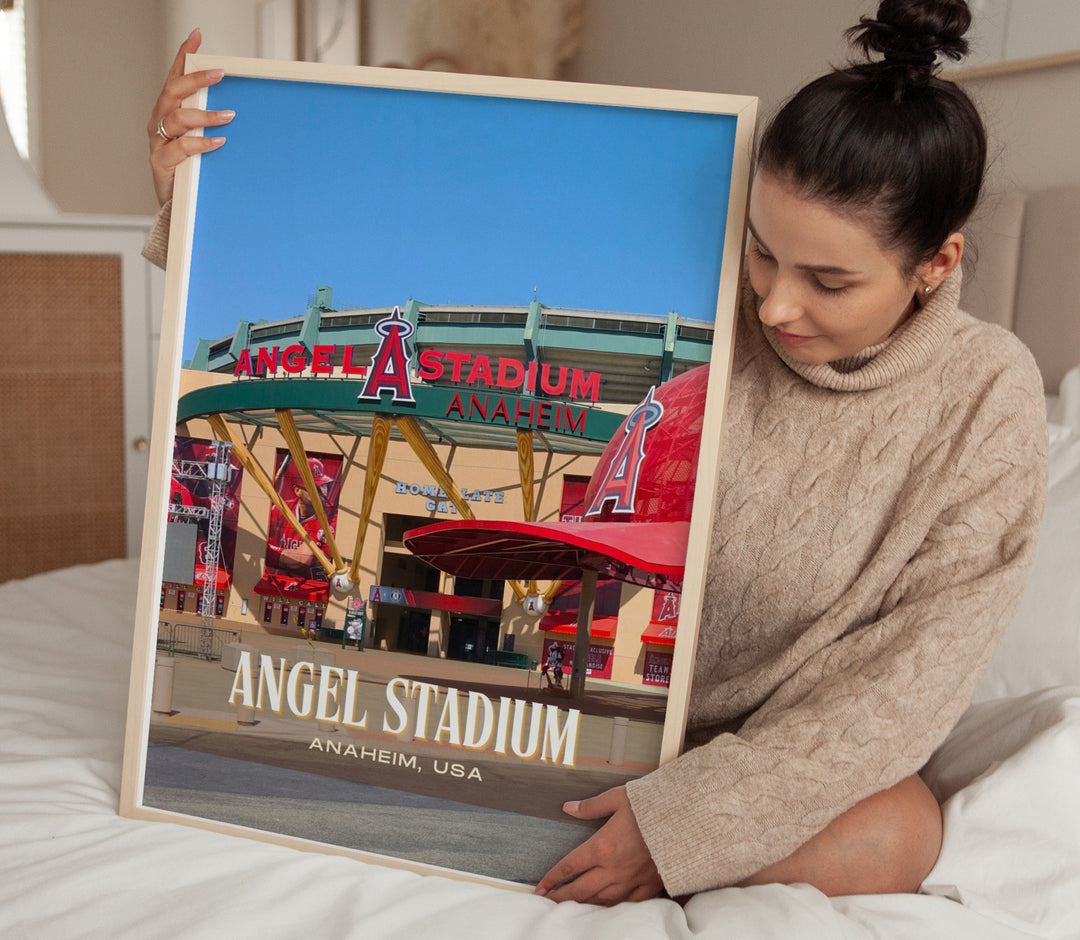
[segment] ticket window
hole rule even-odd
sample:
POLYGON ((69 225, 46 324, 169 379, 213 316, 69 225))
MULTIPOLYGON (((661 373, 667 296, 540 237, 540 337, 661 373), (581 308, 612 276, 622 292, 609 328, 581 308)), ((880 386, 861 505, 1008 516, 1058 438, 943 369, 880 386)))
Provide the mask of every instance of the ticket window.
POLYGON ((317 630, 321 628, 323 616, 323 610, 317 606, 312 612, 312 616, 311 627, 317 630))
POLYGON ((163 583, 161 589, 160 602, 159 609, 164 609, 165 605, 166 597, 166 588, 163 583))
POLYGON ((289 624, 290 609, 291 611, 290 605, 287 604, 283 604, 281 609, 280 624, 285 625, 289 624))
POLYGON ((219 593, 216 597, 215 612, 217 617, 221 617, 223 615, 225 596, 219 593))
POLYGON ((264 603, 263 622, 269 624, 272 622, 273 610, 273 603, 268 600, 264 603))
POLYGON ((182 589, 177 592, 176 610, 181 612, 185 610, 186 595, 186 591, 182 589))
POLYGON ((204 593, 201 589, 197 592, 197 596, 195 609, 197 613, 202 613, 203 609, 203 603, 204 593))

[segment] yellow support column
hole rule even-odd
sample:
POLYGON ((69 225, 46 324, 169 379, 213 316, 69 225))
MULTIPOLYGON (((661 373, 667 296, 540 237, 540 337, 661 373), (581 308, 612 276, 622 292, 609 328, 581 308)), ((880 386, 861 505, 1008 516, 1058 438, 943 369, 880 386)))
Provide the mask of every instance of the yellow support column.
MULTIPOLYGON (((534 486, 534 459, 533 436, 531 430, 518 428, 516 432, 519 476, 521 484, 524 522, 535 522, 534 486)), ((539 594, 539 589, 536 581, 531 579, 526 590, 515 581, 511 585, 520 603, 528 594, 539 594)))
POLYGON ((348 574, 349 579, 356 585, 359 581, 359 574, 366 531, 369 522, 380 477, 388 446, 392 425, 392 417, 376 413, 373 419, 363 497, 363 502, 360 515, 353 561, 348 574))

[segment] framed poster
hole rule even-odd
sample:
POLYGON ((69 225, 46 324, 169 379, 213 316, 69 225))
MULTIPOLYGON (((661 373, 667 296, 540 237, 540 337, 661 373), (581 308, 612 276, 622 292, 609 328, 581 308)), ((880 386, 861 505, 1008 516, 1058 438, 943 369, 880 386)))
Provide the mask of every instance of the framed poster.
POLYGON ((192 55, 188 70, 222 67, 227 76, 193 105, 236 110, 225 148, 181 167, 174 199, 121 803, 123 814, 198 826, 445 875, 528 888, 592 830, 560 807, 645 773, 677 754, 682 740, 705 558, 686 547, 707 540, 741 262, 755 99, 725 96, 192 55), (681 604, 658 649, 653 612, 656 592, 678 593, 681 604))

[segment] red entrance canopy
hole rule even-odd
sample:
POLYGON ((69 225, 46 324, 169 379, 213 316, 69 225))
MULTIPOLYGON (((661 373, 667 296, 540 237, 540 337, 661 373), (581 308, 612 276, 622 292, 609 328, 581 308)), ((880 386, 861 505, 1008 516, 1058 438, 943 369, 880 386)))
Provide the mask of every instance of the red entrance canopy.
MULTIPOLYGON (((550 613, 546 615, 541 623, 541 628, 546 632, 573 636, 577 634, 578 612, 557 612, 566 616, 553 617, 550 613)), ((589 636, 595 639, 615 639, 618 622, 618 616, 598 616, 593 618, 590 625, 589 636)))
POLYGON ((278 575, 265 575, 253 588, 255 593, 266 596, 277 596, 324 603, 328 602, 329 592, 329 584, 325 581, 296 578, 278 575))
POLYGON ((642 643, 674 646, 676 639, 676 627, 674 623, 663 623, 652 620, 640 637, 642 643))
POLYGON ((624 581, 658 588, 682 582, 690 523, 682 521, 655 523, 621 522, 541 523, 487 520, 459 520, 439 523, 406 532, 403 543, 413 554, 437 568, 464 577, 498 579, 579 580, 587 569, 624 581))

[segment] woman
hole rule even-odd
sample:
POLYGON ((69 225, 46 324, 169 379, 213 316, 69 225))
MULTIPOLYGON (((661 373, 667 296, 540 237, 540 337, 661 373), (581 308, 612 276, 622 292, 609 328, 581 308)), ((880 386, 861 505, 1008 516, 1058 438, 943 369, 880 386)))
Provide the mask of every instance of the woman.
MULTIPOLYGON (((537 894, 600 903, 690 893, 728 884, 808 882, 828 894, 915 891, 934 863, 941 845, 941 811, 917 773, 960 716, 1018 602, 1032 557, 1045 494, 1046 441, 1041 380, 1030 355, 1013 336, 958 311, 963 227, 977 200, 985 163, 986 137, 977 113, 960 89, 933 76, 937 56, 962 57, 971 14, 963 0, 887 0, 851 34, 868 62, 828 74, 802 89, 780 111, 762 137, 749 210, 751 237, 730 394, 686 751, 664 767, 627 785, 563 807, 573 817, 608 821, 541 879, 537 894)), ((150 125, 165 137, 221 118, 174 110, 180 94, 213 77, 170 78, 150 125)), ((187 152, 160 138, 158 167, 175 166, 187 152)))
POLYGON ((661 884, 675 896, 731 883, 809 882, 829 894, 914 891, 932 867, 941 845, 941 812, 917 773, 961 714, 1019 599, 1033 552, 1046 489, 1042 386, 1031 357, 1013 337, 958 311, 963 225, 976 204, 985 162, 986 140, 977 112, 959 88, 932 76, 938 54, 960 58, 970 17, 966 3, 887 0, 851 34, 863 51, 883 58, 824 76, 794 95, 763 133, 750 203, 749 285, 739 325, 706 593, 691 704, 689 751, 645 778, 567 809, 578 818, 612 818, 541 880, 539 893, 601 902, 655 895, 661 884))

